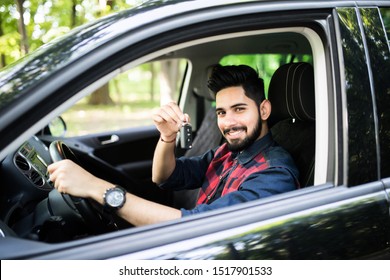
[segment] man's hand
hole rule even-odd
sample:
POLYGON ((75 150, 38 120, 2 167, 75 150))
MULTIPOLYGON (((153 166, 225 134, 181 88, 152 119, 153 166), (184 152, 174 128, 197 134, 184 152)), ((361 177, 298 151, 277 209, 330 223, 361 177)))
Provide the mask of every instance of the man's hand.
POLYGON ((59 161, 48 166, 48 171, 50 174, 50 179, 54 184, 54 186, 59 192, 69 194, 78 197, 89 198, 93 198, 102 204, 102 195, 106 189, 113 185, 109 183, 96 177, 79 166, 72 161, 67 159, 59 161))
POLYGON ((173 141, 176 137, 177 132, 179 131, 183 123, 191 122, 188 114, 184 114, 179 107, 175 102, 170 102, 159 109, 153 116, 153 120, 157 128, 160 132, 162 139, 167 142, 173 141))

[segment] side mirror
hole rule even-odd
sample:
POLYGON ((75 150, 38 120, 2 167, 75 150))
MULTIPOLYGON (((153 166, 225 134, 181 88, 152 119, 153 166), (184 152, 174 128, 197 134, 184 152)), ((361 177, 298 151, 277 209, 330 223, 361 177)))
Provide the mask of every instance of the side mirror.
POLYGON ((48 129, 51 135, 55 137, 61 137, 65 136, 67 129, 65 121, 62 119, 63 118, 59 116, 55 118, 48 124, 48 129))

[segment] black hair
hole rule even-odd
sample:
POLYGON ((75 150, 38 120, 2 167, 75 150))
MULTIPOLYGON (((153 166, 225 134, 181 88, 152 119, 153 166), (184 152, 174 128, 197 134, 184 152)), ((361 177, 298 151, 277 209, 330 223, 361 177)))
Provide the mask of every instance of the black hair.
POLYGON ((264 84, 263 79, 259 77, 258 73, 252 68, 246 65, 234 65, 226 66, 216 65, 214 68, 208 81, 208 86, 211 91, 216 95, 220 90, 230 87, 242 86, 247 97, 255 101, 258 107, 265 98, 264 88, 264 84))

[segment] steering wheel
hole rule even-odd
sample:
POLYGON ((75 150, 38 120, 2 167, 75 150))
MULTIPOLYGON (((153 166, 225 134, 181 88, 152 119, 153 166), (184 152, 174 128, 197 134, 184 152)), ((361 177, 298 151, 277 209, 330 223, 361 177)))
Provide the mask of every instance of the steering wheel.
MULTIPOLYGON (((96 209, 92 204, 94 202, 84 198, 72 196, 68 194, 59 193, 55 188, 49 193, 49 200, 52 205, 52 209, 56 205, 56 210, 61 213, 62 216, 71 217, 78 217, 83 220, 88 229, 98 233, 106 232, 112 230, 112 224, 110 219, 102 212, 96 209)), ((80 162, 72 150, 62 141, 53 141, 49 147, 49 152, 52 160, 55 162, 65 159, 71 160, 80 166, 80 162)))

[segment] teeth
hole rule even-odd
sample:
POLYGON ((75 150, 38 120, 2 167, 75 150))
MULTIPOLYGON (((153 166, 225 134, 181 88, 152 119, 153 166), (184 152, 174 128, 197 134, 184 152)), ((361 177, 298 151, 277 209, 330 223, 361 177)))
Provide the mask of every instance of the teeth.
POLYGON ((245 129, 241 127, 233 127, 233 128, 226 130, 225 134, 234 135, 242 132, 246 130, 245 129))
POLYGON ((241 129, 231 129, 228 134, 232 136, 242 133, 243 130, 241 129))
POLYGON ((236 134, 241 132, 243 130, 233 130, 228 134, 236 134))

